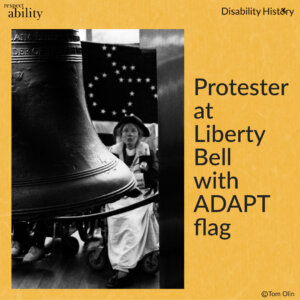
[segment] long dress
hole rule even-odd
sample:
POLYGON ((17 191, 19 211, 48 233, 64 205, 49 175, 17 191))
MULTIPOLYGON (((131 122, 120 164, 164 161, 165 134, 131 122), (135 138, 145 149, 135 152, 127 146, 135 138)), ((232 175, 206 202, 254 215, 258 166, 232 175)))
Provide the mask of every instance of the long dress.
MULTIPOLYGON (((113 269, 128 272, 128 270, 134 268, 137 264, 146 254, 159 249, 159 226, 153 210, 153 203, 152 203, 133 210, 113 216, 108 218, 108 255, 113 269)), ((148 144, 140 142, 136 148, 136 152, 129 167, 136 177, 138 183, 138 187, 142 189, 143 194, 136 198, 124 197, 118 201, 106 205, 106 211, 113 210, 133 204, 144 199, 144 195, 148 187, 152 188, 157 182, 157 169, 154 162, 153 155, 149 148, 148 144), (149 172, 143 174, 139 168, 140 162, 146 160, 149 166, 149 172)), ((126 163, 126 156, 123 143, 119 143, 111 147, 110 151, 116 155, 126 163)))

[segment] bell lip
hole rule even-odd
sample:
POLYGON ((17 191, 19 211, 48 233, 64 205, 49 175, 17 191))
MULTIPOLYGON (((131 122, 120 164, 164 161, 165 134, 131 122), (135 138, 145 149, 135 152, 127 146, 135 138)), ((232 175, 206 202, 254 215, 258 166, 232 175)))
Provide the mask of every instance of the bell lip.
POLYGON ((42 217, 49 217, 50 219, 68 213, 80 213, 85 210, 94 208, 95 209, 100 207, 108 203, 114 202, 118 200, 132 190, 136 188, 137 184, 134 176, 133 175, 129 183, 126 185, 119 189, 103 195, 74 204, 73 205, 69 203, 67 205, 65 204, 39 208, 12 210, 12 221, 18 221, 31 220, 38 219, 42 217))
POLYGON ((34 186, 39 185, 49 184, 56 183, 64 182, 74 180, 90 177, 90 176, 95 175, 108 171, 112 169, 118 164, 118 160, 115 159, 108 163, 104 165, 97 168, 91 169, 84 171, 76 173, 69 174, 65 174, 60 176, 55 176, 44 178, 40 178, 28 180, 16 179, 12 178, 12 187, 34 186))

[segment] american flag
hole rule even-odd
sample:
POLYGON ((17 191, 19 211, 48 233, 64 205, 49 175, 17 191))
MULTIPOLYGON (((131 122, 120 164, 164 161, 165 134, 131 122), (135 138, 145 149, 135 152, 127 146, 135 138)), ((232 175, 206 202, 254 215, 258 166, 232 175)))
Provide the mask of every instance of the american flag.
POLYGON ((157 91, 156 68, 156 50, 144 50, 137 47, 118 45, 82 42, 83 58, 83 74, 87 105, 92 120, 97 131, 102 134, 112 134, 112 129, 121 118, 125 115, 135 114, 148 124, 157 123, 157 91))

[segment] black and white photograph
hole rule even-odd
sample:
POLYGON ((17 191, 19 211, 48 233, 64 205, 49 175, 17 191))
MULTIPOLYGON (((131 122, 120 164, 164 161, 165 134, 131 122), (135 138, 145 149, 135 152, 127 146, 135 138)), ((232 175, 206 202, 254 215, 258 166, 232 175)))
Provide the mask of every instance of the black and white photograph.
POLYGON ((12 220, 11 237, 12 289, 184 289, 184 31, 180 29, 13 29, 11 38, 12 54, 11 60, 12 74, 12 220))

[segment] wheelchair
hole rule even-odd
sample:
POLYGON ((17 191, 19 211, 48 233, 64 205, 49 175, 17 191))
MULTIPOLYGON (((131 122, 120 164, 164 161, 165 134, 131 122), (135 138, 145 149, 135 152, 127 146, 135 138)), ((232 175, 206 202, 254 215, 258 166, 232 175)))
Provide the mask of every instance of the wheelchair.
MULTIPOLYGON (((107 217, 119 214, 139 207, 153 202, 158 203, 158 192, 152 196, 142 201, 129 206, 118 209, 114 211, 104 212, 104 207, 102 207, 101 212, 101 217, 97 221, 99 226, 97 229, 97 235, 99 236, 97 244, 89 248, 86 257, 86 261, 89 267, 94 270, 99 271, 103 271, 109 262, 107 245, 108 235, 107 217)), ((139 262, 137 267, 141 269, 145 274, 153 275, 158 272, 159 268, 159 251, 154 251, 145 255, 139 262)))
MULTIPOLYGON (((103 271, 109 262, 107 244, 107 239, 108 231, 107 224, 106 220, 102 220, 102 226, 99 228, 101 236, 97 244, 92 246, 88 251, 86 256, 86 260, 89 267, 94 270, 99 271, 103 271)), ((138 266, 145 274, 153 275, 157 273, 159 269, 159 251, 154 251, 145 255, 138 264, 138 266)))

